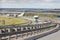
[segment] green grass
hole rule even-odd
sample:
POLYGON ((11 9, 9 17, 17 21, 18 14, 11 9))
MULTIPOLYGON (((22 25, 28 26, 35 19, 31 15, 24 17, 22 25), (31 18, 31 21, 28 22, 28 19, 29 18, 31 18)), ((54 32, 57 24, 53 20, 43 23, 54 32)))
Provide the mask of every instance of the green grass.
POLYGON ((4 17, 0 16, 0 26, 5 25, 17 24, 20 24, 28 22, 29 21, 19 18, 8 17, 4 17), (5 20, 5 24, 4 25, 2 20, 5 20))

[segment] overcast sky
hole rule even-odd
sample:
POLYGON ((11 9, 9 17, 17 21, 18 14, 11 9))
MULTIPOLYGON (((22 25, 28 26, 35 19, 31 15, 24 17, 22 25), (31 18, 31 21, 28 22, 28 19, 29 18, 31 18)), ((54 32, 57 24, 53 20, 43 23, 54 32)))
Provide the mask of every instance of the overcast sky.
POLYGON ((60 8, 60 0, 0 0, 0 8, 60 8))

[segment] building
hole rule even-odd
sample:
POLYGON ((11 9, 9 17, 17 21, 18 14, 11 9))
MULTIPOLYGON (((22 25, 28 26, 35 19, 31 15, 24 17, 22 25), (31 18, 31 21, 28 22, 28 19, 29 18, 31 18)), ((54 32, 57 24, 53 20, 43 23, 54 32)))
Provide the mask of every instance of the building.
POLYGON ((0 11, 0 16, 10 16, 15 17, 19 17, 24 15, 24 12, 20 12, 14 11, 7 11, 3 10, 5 11, 0 11))

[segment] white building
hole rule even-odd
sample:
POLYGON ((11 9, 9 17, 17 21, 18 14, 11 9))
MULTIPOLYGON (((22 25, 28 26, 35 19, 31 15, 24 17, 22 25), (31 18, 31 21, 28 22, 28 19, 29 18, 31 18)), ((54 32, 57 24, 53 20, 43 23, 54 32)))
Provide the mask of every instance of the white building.
POLYGON ((19 17, 24 15, 24 12, 20 12, 10 11, 0 11, 0 16, 10 16, 19 17))

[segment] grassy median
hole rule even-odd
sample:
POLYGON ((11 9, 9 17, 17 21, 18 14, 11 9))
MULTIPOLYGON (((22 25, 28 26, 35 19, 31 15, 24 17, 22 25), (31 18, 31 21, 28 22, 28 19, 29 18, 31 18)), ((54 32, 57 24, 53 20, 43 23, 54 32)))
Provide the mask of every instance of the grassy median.
POLYGON ((20 24, 28 22, 28 21, 21 18, 14 18, 14 17, 3 17, 3 16, 0 16, 0 26, 2 26, 2 25, 20 24), (3 20, 5 21, 3 22, 3 20), (5 22, 5 23, 4 23, 5 22))

